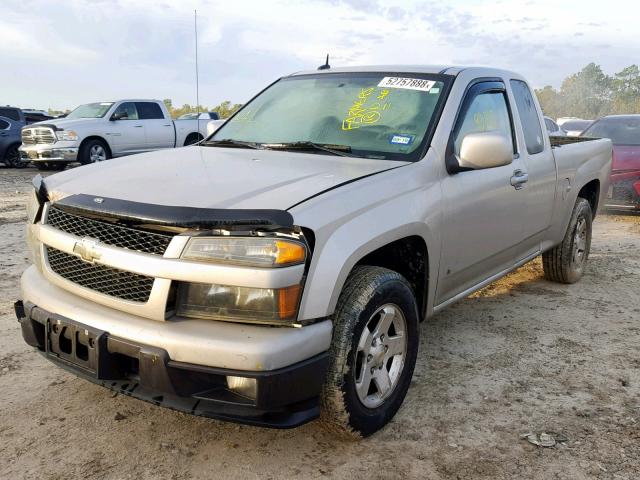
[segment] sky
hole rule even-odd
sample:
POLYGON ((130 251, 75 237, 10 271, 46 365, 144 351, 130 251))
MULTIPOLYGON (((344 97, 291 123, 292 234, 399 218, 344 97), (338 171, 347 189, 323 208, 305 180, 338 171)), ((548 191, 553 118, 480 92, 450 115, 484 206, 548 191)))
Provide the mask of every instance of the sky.
POLYGON ((196 104, 195 71, 194 9, 198 11, 200 103, 213 106, 225 100, 242 104, 278 77, 300 70, 315 69, 329 52, 331 66, 408 64, 487 65, 518 71, 527 77, 535 88, 550 85, 559 87, 563 79, 593 61, 611 75, 628 65, 640 63, 640 37, 638 33, 638 6, 635 0, 534 0, 518 1, 452 0, 444 1, 382 0, 67 0, 1 0, 0 19, 0 103, 29 108, 71 109, 82 103, 130 98, 171 98, 174 105, 196 104))

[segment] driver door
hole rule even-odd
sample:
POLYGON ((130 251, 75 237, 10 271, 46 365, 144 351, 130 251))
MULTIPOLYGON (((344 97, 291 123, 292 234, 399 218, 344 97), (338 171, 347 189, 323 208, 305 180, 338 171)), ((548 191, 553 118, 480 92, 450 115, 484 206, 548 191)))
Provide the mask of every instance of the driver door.
POLYGON ((112 115, 110 123, 110 133, 112 149, 115 156, 142 152, 147 150, 144 122, 140 120, 135 102, 124 102, 117 106, 112 115), (120 115, 120 119, 113 119, 120 115))
POLYGON ((524 256, 521 244, 525 238, 524 227, 526 209, 523 183, 517 183, 526 178, 525 166, 516 151, 514 125, 504 83, 496 81, 475 83, 468 89, 449 142, 448 158, 457 163, 463 139, 467 134, 494 133, 506 137, 513 146, 513 159, 510 164, 482 169, 468 169, 447 175, 442 183, 444 212, 440 272, 436 294, 436 305, 441 304, 510 266, 524 256))

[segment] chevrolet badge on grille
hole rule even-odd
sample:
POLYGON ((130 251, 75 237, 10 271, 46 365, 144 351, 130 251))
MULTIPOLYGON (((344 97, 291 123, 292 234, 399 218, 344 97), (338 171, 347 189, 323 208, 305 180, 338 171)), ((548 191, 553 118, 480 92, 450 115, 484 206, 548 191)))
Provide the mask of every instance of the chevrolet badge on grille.
POLYGON ((76 242, 73 248, 73 252, 79 256, 83 260, 89 263, 93 263, 101 257, 101 254, 97 251, 97 247, 99 243, 99 241, 90 237, 84 237, 80 242, 76 242))

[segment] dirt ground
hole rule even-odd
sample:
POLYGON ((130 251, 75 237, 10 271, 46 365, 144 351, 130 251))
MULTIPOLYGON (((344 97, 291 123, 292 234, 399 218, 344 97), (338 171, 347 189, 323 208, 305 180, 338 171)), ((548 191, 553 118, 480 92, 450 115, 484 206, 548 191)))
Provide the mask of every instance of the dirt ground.
POLYGON ((357 443, 338 442, 315 422, 294 430, 280 431, 235 425, 181 414, 113 393, 79 379, 50 364, 23 342, 11 307, 19 295, 19 276, 28 263, 23 238, 24 204, 34 170, 0 170, 0 470, 0 478, 77 479, 179 479, 202 478, 247 479, 259 478, 476 479, 548 478, 569 479, 634 479, 640 477, 640 217, 602 215, 595 221, 592 251, 586 276, 576 285, 557 285, 544 280, 538 259, 422 324, 421 350, 412 385, 402 408, 389 426, 372 437, 357 443), (569 441, 551 448, 533 446, 519 436, 529 431, 562 433, 569 441))

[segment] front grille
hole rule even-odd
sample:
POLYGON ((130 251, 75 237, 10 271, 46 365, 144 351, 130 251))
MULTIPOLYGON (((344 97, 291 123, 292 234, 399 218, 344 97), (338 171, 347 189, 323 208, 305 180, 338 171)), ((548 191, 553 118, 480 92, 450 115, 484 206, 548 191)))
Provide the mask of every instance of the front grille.
POLYGON ((175 234, 150 232, 105 222, 71 214, 52 206, 49 211, 47 219, 48 224, 62 231, 81 237, 89 237, 94 238, 105 244, 140 252, 163 255, 175 234))
POLYGON ((55 135, 52 129, 47 127, 36 127, 32 128, 26 128, 22 130, 21 135, 22 143, 26 145, 47 144, 51 144, 55 143, 55 135))
POLYGON ((106 266, 84 262, 77 257, 51 247, 46 247, 47 256, 50 267, 55 273, 68 280, 79 285, 96 291, 100 293, 126 300, 138 302, 148 302, 153 284, 154 278, 133 273, 106 266))

